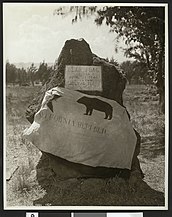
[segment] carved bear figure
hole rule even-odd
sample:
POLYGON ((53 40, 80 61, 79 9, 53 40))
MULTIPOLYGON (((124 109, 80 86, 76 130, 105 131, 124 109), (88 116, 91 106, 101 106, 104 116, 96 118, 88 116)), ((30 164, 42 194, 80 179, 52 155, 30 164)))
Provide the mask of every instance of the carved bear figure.
POLYGON ((96 98, 91 98, 84 96, 77 100, 77 102, 86 106, 86 111, 85 115, 92 115, 93 109, 97 110, 98 111, 104 112, 105 114, 105 119, 111 120, 112 118, 113 109, 111 105, 108 103, 96 98))

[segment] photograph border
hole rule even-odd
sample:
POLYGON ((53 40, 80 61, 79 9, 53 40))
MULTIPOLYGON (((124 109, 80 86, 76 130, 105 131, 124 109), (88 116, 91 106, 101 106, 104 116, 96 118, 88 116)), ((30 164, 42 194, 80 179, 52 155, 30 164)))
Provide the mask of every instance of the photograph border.
MULTIPOLYGON (((168 15, 169 17, 168 10, 168 3, 132 3, 116 3, 118 2, 110 3, 100 3, 96 2, 92 3, 76 3, 72 2, 67 4, 69 6, 74 4, 79 6, 83 5, 109 5, 114 3, 118 6, 151 6, 149 7, 164 6, 165 8, 165 206, 49 206, 44 207, 40 206, 27 206, 11 207, 6 205, 6 179, 5 181, 6 173, 6 144, 6 106, 6 92, 5 61, 5 49, 3 46, 3 115, 3 130, 4 128, 3 135, 3 190, 4 210, 29 210, 27 209, 36 210, 73 210, 96 210, 100 211, 107 210, 111 211, 112 210, 168 210, 168 202, 169 198, 168 195, 169 189, 168 184, 169 164, 168 166, 169 156, 169 101, 166 99, 169 99, 169 65, 168 67, 169 57, 168 50, 169 46, 168 41, 169 41, 168 34, 168 15)), ((52 4, 65 5, 67 3, 53 2, 48 3, 46 2, 31 2, 23 3, 20 4, 52 4)), ((4 30, 5 22, 3 18, 3 39, 5 40, 4 34, 4 30)), ((16 2, 3 2, 3 4, 16 4, 16 2)), ((3 41, 4 46, 4 40, 3 41)))

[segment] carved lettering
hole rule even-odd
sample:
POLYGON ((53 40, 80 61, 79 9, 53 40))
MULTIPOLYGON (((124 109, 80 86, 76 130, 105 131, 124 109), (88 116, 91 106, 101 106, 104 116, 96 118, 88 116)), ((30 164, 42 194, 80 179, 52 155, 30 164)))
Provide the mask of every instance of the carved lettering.
POLYGON ((59 116, 54 114, 46 114, 46 120, 48 119, 52 119, 56 121, 61 124, 65 125, 69 125, 75 127, 85 130, 88 130, 98 134, 102 134, 106 135, 107 133, 105 128, 102 128, 98 126, 94 126, 91 124, 85 122, 74 120, 69 119, 66 117, 59 116))
POLYGON ((69 89, 78 90, 93 90, 102 91, 102 81, 101 66, 74 66, 68 65, 67 67, 66 65, 65 76, 65 87, 69 89))

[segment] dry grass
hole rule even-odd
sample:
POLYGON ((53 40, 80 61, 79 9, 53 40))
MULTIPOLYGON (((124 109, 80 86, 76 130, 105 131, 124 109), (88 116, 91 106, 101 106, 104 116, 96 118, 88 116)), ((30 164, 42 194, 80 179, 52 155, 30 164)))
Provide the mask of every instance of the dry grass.
POLYGON ((128 110, 131 116, 131 121, 135 129, 140 133, 141 137, 141 152, 139 157, 143 171, 145 174, 145 181, 153 188, 160 191, 164 192, 165 190, 164 180, 165 172, 164 167, 165 169, 165 144, 164 140, 165 126, 165 119, 164 115, 160 112, 158 102, 158 96, 156 92, 156 88, 154 86, 136 85, 127 86, 127 87, 124 93, 124 103, 128 110))
MULTIPOLYGON (((6 92, 7 96, 7 125, 6 129, 7 135, 6 140, 6 163, 7 169, 13 166, 18 168, 12 177, 7 183, 7 206, 32 206, 34 202, 37 205, 76 205, 87 205, 95 203, 95 205, 101 205, 102 200, 105 206, 110 201, 116 205, 120 205, 122 203, 124 205, 139 205, 141 200, 144 205, 149 205, 158 204, 153 200, 148 202, 145 195, 139 195, 136 189, 134 190, 124 183, 124 181, 114 179, 108 180, 95 179, 83 180, 73 180, 61 182, 57 182, 52 177, 52 175, 43 177, 49 184, 50 193, 48 195, 45 189, 47 189, 39 185, 36 178, 37 173, 36 166, 41 156, 40 151, 30 143, 22 138, 22 133, 29 125, 25 118, 25 110, 34 96, 33 94, 41 87, 8 87, 6 92), (96 197, 99 192, 101 194, 96 201, 96 197), (54 197, 55 191, 58 196, 54 197), (127 186, 122 189, 121 186, 127 186), (132 203, 128 204, 130 200, 132 203)), ((164 162, 165 158, 164 153, 164 115, 160 114, 158 110, 158 98, 155 89, 151 87, 131 85, 133 86, 128 86, 124 93, 124 102, 131 116, 131 120, 133 125, 138 131, 142 137, 142 143, 140 156, 139 156, 142 168, 145 174, 145 181, 154 189, 164 192, 164 162)))
POLYGON ((25 118, 25 111, 30 102, 33 97, 33 93, 37 91, 38 87, 11 87, 7 88, 6 95, 7 95, 6 102, 7 111, 6 118, 6 153, 6 168, 10 171, 12 167, 18 168, 13 176, 7 183, 7 206, 20 205, 33 205, 33 200, 39 198, 40 196, 45 194, 44 190, 40 187, 36 179, 36 166, 41 156, 41 152, 35 147, 27 141, 22 137, 22 133, 29 125, 28 121, 25 118))

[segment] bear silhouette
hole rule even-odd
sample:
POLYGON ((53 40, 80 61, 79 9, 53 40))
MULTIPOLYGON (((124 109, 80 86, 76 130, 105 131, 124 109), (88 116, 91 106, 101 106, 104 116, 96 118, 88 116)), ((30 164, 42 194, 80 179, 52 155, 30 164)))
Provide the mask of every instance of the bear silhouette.
POLYGON ((86 106, 86 111, 85 115, 92 115, 93 109, 97 110, 98 111, 104 112, 105 113, 105 117, 104 119, 112 120, 110 119, 112 119, 112 115, 113 109, 111 105, 109 104, 108 103, 96 98, 91 98, 84 96, 77 100, 77 102, 86 106))

